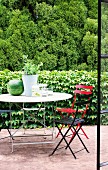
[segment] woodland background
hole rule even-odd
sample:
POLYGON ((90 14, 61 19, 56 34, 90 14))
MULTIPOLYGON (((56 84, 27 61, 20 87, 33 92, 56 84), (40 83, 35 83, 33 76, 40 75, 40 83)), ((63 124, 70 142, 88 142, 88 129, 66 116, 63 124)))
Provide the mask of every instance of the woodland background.
MULTIPOLYGON (((97 22, 98 14, 98 0, 35 0, 0 0, 0 55, 0 71, 7 69, 14 71, 18 71, 22 69, 23 65, 23 55, 27 55, 31 59, 37 64, 43 61, 43 70, 75 70, 76 68, 79 70, 86 70, 88 71, 97 69, 97 58, 98 45, 97 41, 98 39, 97 35, 98 27, 98 20, 97 22)), ((107 23, 106 15, 104 18, 107 23)))

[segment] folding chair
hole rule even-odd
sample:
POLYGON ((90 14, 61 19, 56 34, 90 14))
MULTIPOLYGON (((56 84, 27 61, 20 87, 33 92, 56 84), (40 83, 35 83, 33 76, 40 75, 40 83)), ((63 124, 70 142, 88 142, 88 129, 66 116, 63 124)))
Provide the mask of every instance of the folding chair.
POLYGON ((5 121, 6 121, 4 117, 2 115, 5 113, 9 114, 8 115, 8 119, 10 115, 9 115, 11 112, 11 110, 0 110, 0 119, 2 127, 1 126, 0 128, 0 132, 3 126, 3 128, 6 128, 9 134, 10 135, 2 138, 0 138, 0 140, 5 138, 10 137, 13 139, 13 138, 10 131, 9 126, 7 126, 5 121))
POLYGON ((86 108, 86 104, 88 106, 86 112, 87 116, 89 113, 90 115, 91 109, 89 109, 89 106, 91 102, 91 98, 90 100, 82 101, 81 101, 77 103, 76 102, 77 108, 75 114, 74 112, 74 117, 70 116, 65 116, 60 118, 62 119, 59 119, 55 120, 55 125, 59 131, 59 133, 60 133, 62 137, 57 145, 53 151, 50 155, 50 156, 54 154, 56 150, 63 148, 62 146, 61 148, 59 147, 63 140, 64 140, 66 144, 65 149, 69 148, 69 149, 76 160, 76 155, 74 154, 80 151, 85 149, 88 153, 89 153, 89 152, 83 141, 80 136, 79 133, 78 133, 86 121, 84 118, 79 117, 79 108, 85 106, 86 108), (82 143, 83 147, 83 149, 77 150, 79 151, 73 152, 73 151, 70 145, 76 136, 77 136, 81 143, 82 143), (68 132, 72 129, 74 129, 74 134, 73 138, 71 138, 68 142, 67 140, 67 136, 68 132), (61 125, 59 124, 68 126, 68 128, 64 134, 63 135, 62 129, 58 126, 61 125), (76 126, 78 126, 77 130, 76 127, 76 126), (80 126, 77 125, 81 124, 80 125, 80 126))
MULTIPOLYGON (((63 119, 63 116, 64 118, 63 113, 67 113, 69 117, 71 114, 74 118, 74 114, 76 111, 76 102, 81 100, 81 98, 88 98, 88 102, 89 101, 92 94, 93 86, 82 85, 80 84, 78 85, 76 85, 76 90, 74 92, 73 102, 72 103, 72 107, 68 108, 56 108, 56 111, 60 114, 63 119)), ((88 107, 88 105, 86 105, 86 107, 77 111, 80 113, 82 113, 82 118, 84 118, 86 114, 88 107)), ((89 139, 87 135, 81 126, 80 130, 81 129, 83 136, 84 134, 86 138, 89 139)), ((72 132, 72 137, 74 133, 73 129, 71 129, 71 130, 72 132)), ((60 133, 58 131, 58 133, 56 137, 58 137, 60 133)), ((80 126, 80 122, 76 128, 77 130, 78 126, 80 126)), ((63 125, 62 125, 61 129, 65 126, 63 125)))

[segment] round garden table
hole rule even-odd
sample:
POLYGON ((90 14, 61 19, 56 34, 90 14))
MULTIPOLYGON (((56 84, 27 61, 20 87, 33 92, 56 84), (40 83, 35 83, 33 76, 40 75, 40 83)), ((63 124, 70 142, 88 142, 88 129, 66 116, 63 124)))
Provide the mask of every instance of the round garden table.
MULTIPOLYGON (((10 105, 10 107, 12 103, 23 103, 23 105, 22 109, 24 114, 23 115, 25 114, 25 111, 32 111, 36 112, 37 115, 38 113, 38 111, 43 110, 44 112, 44 119, 43 124, 41 121, 40 123, 46 128, 48 127, 45 124, 45 108, 25 108, 24 105, 26 103, 40 103, 55 102, 69 99, 73 96, 70 94, 57 92, 53 92, 53 93, 46 96, 36 96, 28 97, 23 95, 17 96, 13 96, 9 94, 1 94, 0 97, 0 102, 8 102, 10 105)), ((15 145, 28 144, 32 144, 49 143, 54 143, 54 140, 50 141, 46 141, 46 140, 39 142, 17 142, 11 138, 12 140, 12 153, 13 151, 13 146, 15 145)), ((23 125, 21 125, 15 132, 11 133, 13 138, 16 137, 15 133, 19 131, 19 129, 23 128, 23 125)), ((54 131, 54 127, 53 125, 52 136, 53 136, 54 131)), ((43 135, 43 136, 47 136, 45 132, 43 135)), ((54 112, 52 108, 52 114, 54 114, 54 112)), ((38 121, 37 118, 33 118, 37 121, 38 121)), ((16 136, 18 137, 22 137, 21 135, 16 136)), ((26 135, 25 135, 26 138, 28 136, 26 135)), ((10 114, 10 118, 12 117, 10 114)), ((32 114, 29 115, 32 116, 32 114)), ((29 135, 28 135, 29 137, 31 136, 29 135)), ((53 106, 51 107, 53 108, 53 106)), ((24 136, 24 134, 22 135, 24 136)), ((10 108, 11 110, 11 107, 10 108)))

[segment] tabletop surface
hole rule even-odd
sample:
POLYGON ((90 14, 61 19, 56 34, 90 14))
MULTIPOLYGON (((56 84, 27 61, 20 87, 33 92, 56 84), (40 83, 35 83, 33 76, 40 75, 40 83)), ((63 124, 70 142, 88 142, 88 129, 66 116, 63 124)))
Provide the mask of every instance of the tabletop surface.
POLYGON ((29 103, 44 102, 58 101, 63 100, 69 99, 73 96, 70 94, 57 92, 53 92, 53 94, 48 96, 41 96, 43 97, 38 96, 28 97, 23 95, 17 96, 13 96, 9 94, 1 94, 0 97, 0 101, 3 102, 22 103, 29 103))

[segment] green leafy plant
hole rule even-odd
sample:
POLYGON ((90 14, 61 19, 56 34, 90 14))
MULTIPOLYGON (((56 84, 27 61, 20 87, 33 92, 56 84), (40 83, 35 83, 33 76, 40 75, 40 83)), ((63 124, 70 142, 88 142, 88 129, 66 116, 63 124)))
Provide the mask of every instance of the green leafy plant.
POLYGON ((32 60, 28 59, 28 56, 26 55, 23 56, 24 63, 24 67, 23 68, 24 74, 29 75, 33 75, 37 74, 40 69, 40 67, 44 64, 42 62, 39 64, 38 65, 34 64, 32 60))

